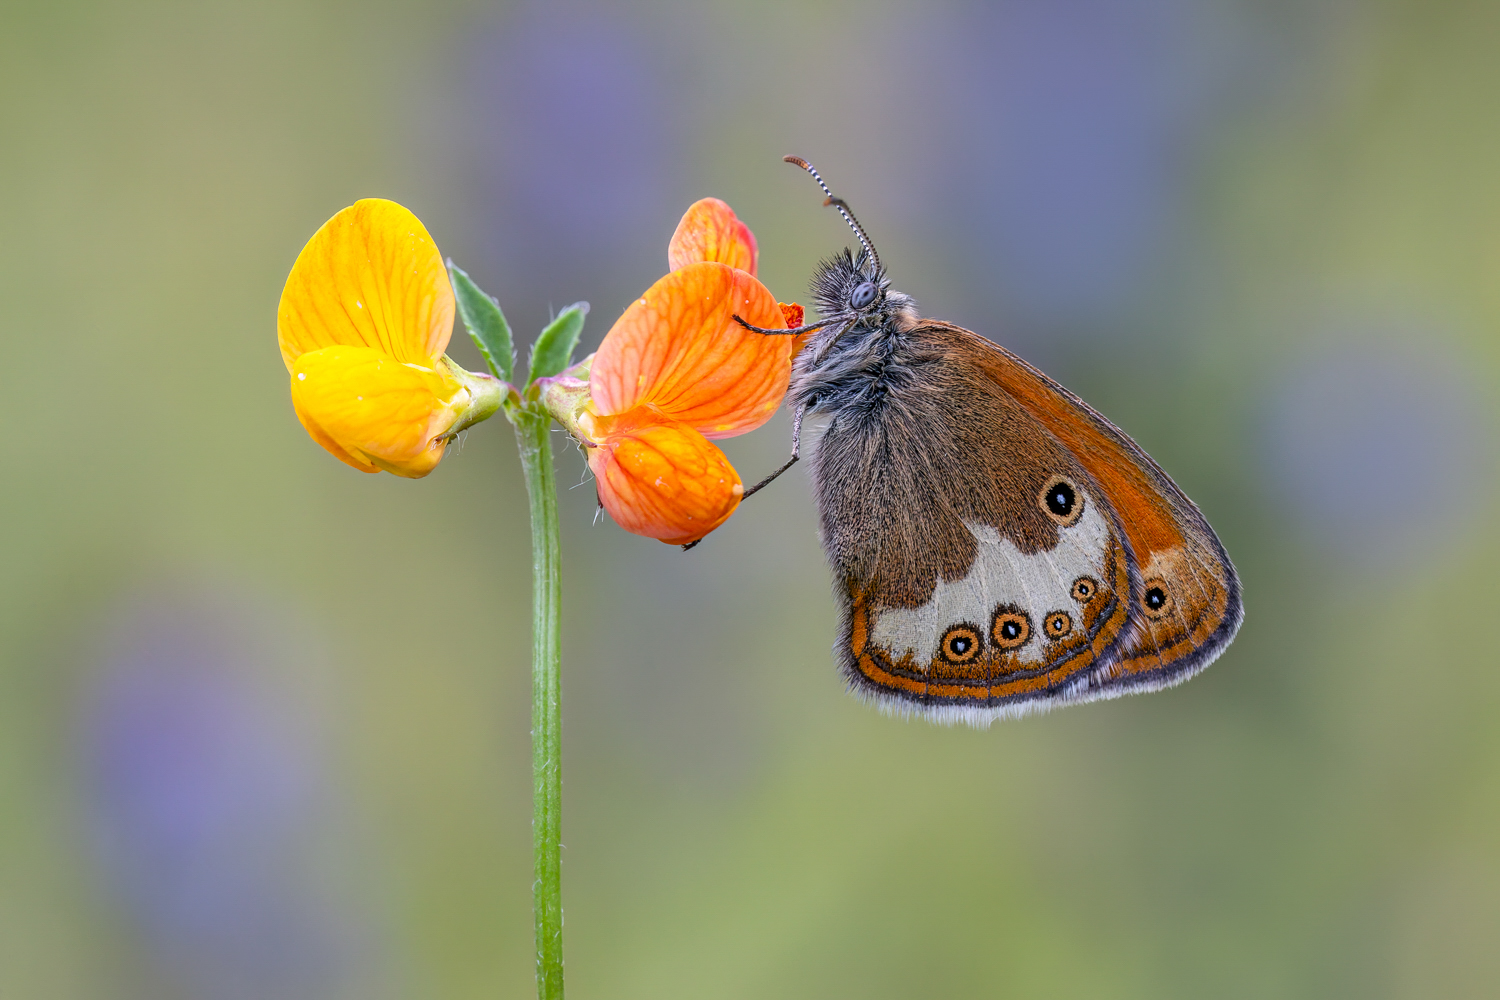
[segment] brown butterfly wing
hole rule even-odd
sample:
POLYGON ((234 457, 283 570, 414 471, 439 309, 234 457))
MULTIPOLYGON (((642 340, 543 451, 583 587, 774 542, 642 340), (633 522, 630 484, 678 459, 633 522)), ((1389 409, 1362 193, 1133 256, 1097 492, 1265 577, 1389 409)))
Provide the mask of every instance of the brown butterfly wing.
POLYGON ((850 686, 892 709, 978 723, 1075 699, 1088 691, 1102 668, 1115 661, 1131 627, 1132 565, 1122 526, 1088 467, 987 373, 988 343, 957 328, 926 327, 907 332, 906 344, 870 405, 838 406, 812 463, 825 543, 845 611, 838 653, 850 686), (1065 486, 1072 501, 1052 510, 1043 501, 1048 486, 1065 486))
POLYGON ((1241 617, 1238 580, 1217 538, 1192 503, 1130 439, 1072 394, 1003 349, 960 327, 927 322, 908 332, 899 364, 890 368, 880 405, 839 407, 819 446, 813 468, 824 538, 844 612, 837 652, 850 686, 890 709, 973 723, 1175 683, 1206 666, 1231 639, 1241 617), (1047 507, 1046 492, 1060 483, 1075 493, 1072 506, 1047 507))
POLYGON ((1107 697, 1136 690, 1150 690, 1181 682, 1209 665, 1232 640, 1243 620, 1239 577, 1216 534, 1193 502, 1137 444, 1085 402, 1007 350, 969 333, 988 352, 982 368, 1006 394, 1019 403, 1083 464, 1105 491, 1123 529, 1140 579, 1130 601, 1136 625, 1108 664, 1090 683, 1091 697, 1107 697))

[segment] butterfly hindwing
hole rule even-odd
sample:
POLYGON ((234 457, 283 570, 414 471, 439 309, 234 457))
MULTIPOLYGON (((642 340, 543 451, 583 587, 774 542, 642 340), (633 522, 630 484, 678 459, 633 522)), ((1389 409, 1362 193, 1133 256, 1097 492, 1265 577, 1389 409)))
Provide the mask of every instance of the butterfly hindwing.
POLYGON ((814 467, 824 538, 844 613, 837 653, 850 686, 895 710, 976 722, 1173 683, 1206 666, 1232 636, 1240 615, 1237 579, 1216 537, 1193 505, 1131 440, 1071 394, 1002 349, 962 328, 925 321, 905 335, 905 347, 867 406, 839 406, 819 446, 814 467))
POLYGON ((975 722, 1040 708, 1073 697, 1114 656, 1130 625, 1131 562, 1123 531, 1100 486, 1081 462, 982 370, 981 360, 944 329, 911 330, 899 364, 889 367, 878 400, 838 408, 818 447, 814 466, 825 542, 845 610, 838 655, 851 686, 892 708, 975 722))

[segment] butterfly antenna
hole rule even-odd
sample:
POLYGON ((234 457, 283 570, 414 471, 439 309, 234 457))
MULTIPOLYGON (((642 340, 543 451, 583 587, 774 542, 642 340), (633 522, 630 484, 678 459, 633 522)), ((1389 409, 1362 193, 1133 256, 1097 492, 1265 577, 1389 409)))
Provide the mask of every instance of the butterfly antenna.
POLYGON ((880 259, 872 243, 842 198, 835 197, 817 170, 807 161, 801 157, 789 155, 783 158, 785 162, 795 164, 811 174, 826 195, 825 206, 831 205, 837 209, 854 232, 865 250, 873 260, 877 275, 881 269, 880 259))

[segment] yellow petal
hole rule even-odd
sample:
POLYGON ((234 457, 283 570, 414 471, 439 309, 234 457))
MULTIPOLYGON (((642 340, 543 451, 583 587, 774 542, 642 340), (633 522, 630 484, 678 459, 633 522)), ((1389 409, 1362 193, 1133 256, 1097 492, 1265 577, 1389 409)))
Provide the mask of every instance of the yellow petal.
POLYGON ((451 430, 468 405, 470 393, 441 365, 436 369, 399 362, 380 351, 365 347, 334 346, 302 354, 292 365, 291 392, 297 415, 314 439, 342 461, 367 472, 383 469, 404 477, 419 478, 431 471, 441 458, 446 444, 442 437, 451 430))
POLYGON ((367 198, 338 213, 317 232, 300 253, 285 285, 278 311, 278 341, 289 372, 301 354, 337 345, 359 346, 378 350, 397 361, 432 367, 446 349, 453 327, 454 299, 442 257, 421 222, 405 208, 391 201, 367 198))

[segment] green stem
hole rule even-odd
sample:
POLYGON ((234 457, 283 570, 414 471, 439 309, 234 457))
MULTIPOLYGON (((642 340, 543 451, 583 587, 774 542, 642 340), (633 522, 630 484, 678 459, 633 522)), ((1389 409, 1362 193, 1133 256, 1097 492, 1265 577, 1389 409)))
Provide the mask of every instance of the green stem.
POLYGON ((537 987, 539 1000, 563 1000, 563 981, 560 832, 561 822, 560 617, 561 591, 559 525, 553 461, 549 438, 552 418, 523 410, 516 415, 515 425, 530 503, 533 568, 532 685, 534 897, 535 944, 537 955, 537 987))

